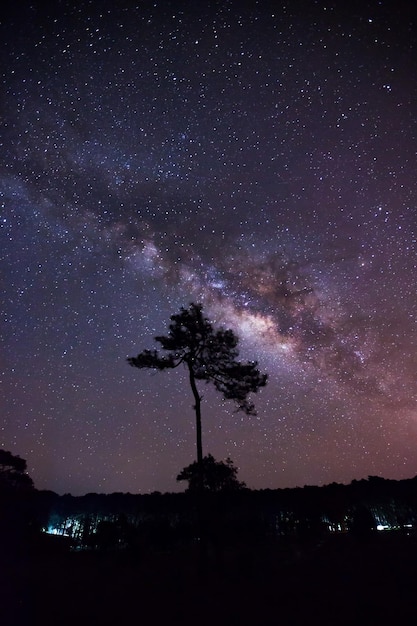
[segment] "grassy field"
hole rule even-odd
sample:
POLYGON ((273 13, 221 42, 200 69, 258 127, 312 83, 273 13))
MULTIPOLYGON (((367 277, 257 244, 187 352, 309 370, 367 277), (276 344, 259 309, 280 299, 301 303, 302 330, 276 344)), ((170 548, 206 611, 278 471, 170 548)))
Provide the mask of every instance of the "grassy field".
POLYGON ((329 537, 319 544, 279 540, 250 547, 243 546, 214 551, 210 549, 203 568, 198 548, 179 549, 163 553, 150 552, 137 555, 110 553, 67 552, 56 550, 35 550, 15 556, 3 562, 1 577, 1 592, 2 596, 0 623, 4 626, 36 625, 55 626, 116 626, 124 624, 186 626, 191 625, 258 626, 315 624, 371 626, 417 624, 417 538, 397 533, 379 533, 368 542, 360 542, 347 535, 329 537))

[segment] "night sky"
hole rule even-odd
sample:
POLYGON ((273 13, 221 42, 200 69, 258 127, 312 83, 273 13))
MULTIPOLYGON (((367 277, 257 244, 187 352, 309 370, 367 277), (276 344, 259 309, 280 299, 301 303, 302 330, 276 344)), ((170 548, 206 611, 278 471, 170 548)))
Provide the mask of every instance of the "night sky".
POLYGON ((170 315, 192 302, 201 302, 214 325, 232 328, 240 338, 240 359, 258 360, 260 370, 269 374, 269 384, 254 397, 258 416, 239 414, 210 387, 203 385, 203 447, 219 460, 231 457, 249 488, 272 488, 347 482, 373 475, 399 479, 417 475, 417 206, 417 27, 412 2, 305 2, 166 1, 104 2, 15 2, 1 12, 1 276, 2 284, 0 445, 25 459, 36 487, 61 493, 183 491, 175 475, 196 458, 193 400, 185 369, 158 373, 130 368, 125 359, 157 345, 152 337, 166 333, 170 315))

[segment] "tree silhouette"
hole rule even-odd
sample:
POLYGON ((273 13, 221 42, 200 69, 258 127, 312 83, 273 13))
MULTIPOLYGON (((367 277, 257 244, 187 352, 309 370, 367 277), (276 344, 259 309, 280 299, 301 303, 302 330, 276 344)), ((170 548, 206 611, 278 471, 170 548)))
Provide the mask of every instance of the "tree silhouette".
POLYGON ((167 336, 158 336, 154 338, 166 353, 161 355, 157 350, 145 350, 136 357, 127 358, 130 366, 160 370, 173 369, 183 364, 188 371, 189 381, 195 402, 194 407, 196 419, 197 453, 197 461, 202 482, 203 462, 201 415, 201 397, 197 385, 197 380, 212 384, 226 399, 235 401, 238 410, 250 415, 256 415, 254 404, 248 399, 248 395, 266 385, 267 375, 261 374, 257 368, 257 362, 239 362, 237 358, 239 353, 237 348, 238 338, 232 330, 214 329, 210 321, 204 317, 201 304, 191 303, 188 308, 181 307, 180 313, 172 315, 167 336))
POLYGON ((26 460, 4 449, 0 449, 0 554, 14 558, 17 553, 21 554, 27 547, 27 543, 35 527, 33 523, 35 515, 35 491, 32 479, 26 472, 27 466, 26 460))
POLYGON ((26 460, 17 455, 13 455, 12 453, 3 449, 0 449, 0 490, 33 489, 33 482, 29 475, 26 473, 27 467, 26 460))
MULTIPOLYGON (((229 457, 224 461, 216 461, 212 455, 209 454, 203 458, 203 463, 202 480, 204 489, 213 492, 226 491, 240 489, 246 486, 244 482, 237 481, 237 469, 229 457)), ((199 487, 199 470, 198 463, 194 462, 183 469, 177 477, 177 481, 188 481, 188 491, 196 491, 199 487)))

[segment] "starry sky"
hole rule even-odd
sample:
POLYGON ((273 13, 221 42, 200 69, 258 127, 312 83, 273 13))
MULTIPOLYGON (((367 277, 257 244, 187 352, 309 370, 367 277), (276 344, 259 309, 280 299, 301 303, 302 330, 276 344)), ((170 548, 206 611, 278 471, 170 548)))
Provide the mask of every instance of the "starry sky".
POLYGON ((22 2, 1 9, 1 210, 0 247, 2 292, 0 445, 26 459, 36 487, 61 493, 183 491, 174 478, 196 456, 193 401, 185 370, 158 373, 130 368, 125 359, 155 345, 153 338, 166 332, 170 316, 191 302, 201 302, 212 324, 234 329, 240 339, 240 359, 258 360, 260 370, 269 374, 269 384, 254 397, 258 415, 246 417, 208 386, 203 386, 203 447, 219 460, 231 457, 249 488, 272 488, 347 482, 373 475, 399 479, 417 475, 417 303, 416 299, 417 197, 417 27, 412 2, 394 1, 174 1, 22 2))

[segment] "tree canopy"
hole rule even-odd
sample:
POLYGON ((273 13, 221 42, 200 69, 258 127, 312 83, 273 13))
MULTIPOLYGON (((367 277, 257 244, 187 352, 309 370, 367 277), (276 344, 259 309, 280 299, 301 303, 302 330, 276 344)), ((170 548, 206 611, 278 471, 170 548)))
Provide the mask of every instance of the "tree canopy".
POLYGON ((191 303, 188 308, 181 307, 180 313, 171 316, 167 335, 154 337, 163 351, 145 349, 136 357, 127 358, 130 365, 141 369, 146 368, 160 370, 172 369, 182 365, 188 370, 190 384, 195 402, 197 441, 197 461, 201 465, 203 461, 201 427, 201 397, 197 385, 197 381, 212 383, 218 392, 222 394, 223 398, 234 402, 238 410, 250 415, 256 414, 254 403, 248 397, 250 393, 255 393, 267 383, 267 374, 261 374, 257 367, 257 362, 250 361, 244 362, 238 361, 238 338, 231 329, 214 329, 212 323, 203 315, 202 304, 191 303))
POLYGON ((26 460, 3 449, 0 449, 0 490, 21 489, 33 488, 33 482, 29 475, 26 473, 27 467, 26 460))

